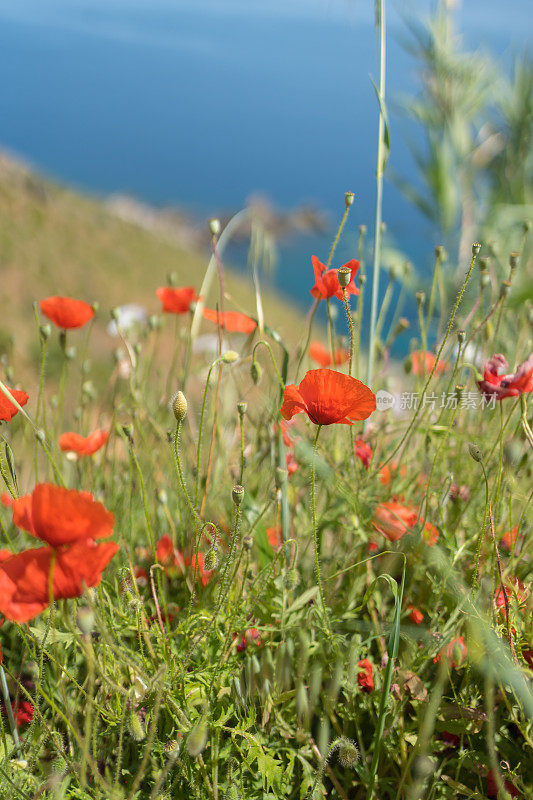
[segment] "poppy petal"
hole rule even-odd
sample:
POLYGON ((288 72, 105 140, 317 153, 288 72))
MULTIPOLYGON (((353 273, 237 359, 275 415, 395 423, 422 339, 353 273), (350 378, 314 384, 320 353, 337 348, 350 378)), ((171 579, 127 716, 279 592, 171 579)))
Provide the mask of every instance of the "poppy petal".
POLYGON ((284 401, 279 413, 287 420, 290 420, 294 415, 302 411, 306 411, 306 406, 298 387, 292 384, 290 384, 285 387, 283 398, 284 401))
POLYGON ((109 437, 109 432, 101 429, 97 429, 86 437, 84 437, 77 433, 69 432, 62 434, 59 439, 59 445, 62 450, 75 452, 80 455, 92 455, 105 445, 109 437))
MULTIPOLYGON (((18 413, 18 409, 6 396, 1 390, 0 393, 0 421, 10 421, 14 415, 18 413)), ((29 396, 25 391, 12 389, 6 386, 7 389, 20 406, 23 406, 28 402, 29 396)))
POLYGON ((54 547, 80 540, 95 539, 109 536, 113 533, 114 517, 101 503, 94 501, 90 495, 50 484, 39 484, 34 490, 32 497, 32 518, 35 534, 41 539, 54 547))
POLYGON ((84 301, 62 296, 53 296, 40 301, 40 308, 42 313, 58 327, 64 329, 72 329, 81 327, 94 317, 94 311, 93 307, 84 301))

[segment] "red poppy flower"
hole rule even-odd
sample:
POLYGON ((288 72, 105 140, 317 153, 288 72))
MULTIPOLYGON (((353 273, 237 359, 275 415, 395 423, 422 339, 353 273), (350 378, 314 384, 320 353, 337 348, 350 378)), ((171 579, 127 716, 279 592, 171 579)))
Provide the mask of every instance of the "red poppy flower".
MULTIPOLYGON (((315 361, 323 367, 327 367, 331 365, 332 361, 330 352, 324 345, 317 341, 311 343, 309 350, 309 355, 311 359, 315 361)), ((345 363, 349 360, 350 352, 342 349, 337 349, 334 353, 334 361, 335 365, 340 365, 345 363)))
POLYGON ((230 332, 238 332, 248 334, 252 332, 257 327, 257 323, 253 319, 242 313, 233 311, 228 311, 223 314, 214 310, 204 308, 202 313, 205 318, 215 323, 230 332))
MULTIPOLYGON (((343 293, 338 278, 338 269, 334 269, 326 270, 326 266, 320 262, 316 256, 312 256, 312 263, 315 276, 315 284, 310 291, 313 297, 320 299, 326 299, 334 296, 343 301, 343 293)), ((357 295, 359 291, 354 282, 354 278, 359 268, 359 262, 353 259, 341 266, 351 269, 351 277, 346 289, 347 296, 354 294, 357 295)))
POLYGON ((508 362, 502 354, 495 354, 486 364, 484 370, 484 379, 477 384, 486 399, 493 397, 500 401, 507 397, 513 397, 533 391, 533 354, 524 362, 518 368, 514 374, 499 374, 500 370, 505 370, 508 366, 508 362))
POLYGON ((287 453, 285 458, 286 464, 286 468, 288 473, 288 477, 292 476, 296 472, 298 468, 298 464, 293 455, 292 452, 287 453))
POLYGON ((290 384, 285 387, 282 406, 279 413, 286 419, 291 419, 296 413, 305 412, 314 423, 319 425, 340 424, 351 424, 355 421, 367 419, 376 407, 375 395, 366 385, 352 377, 329 369, 309 370, 298 386, 290 384))
POLYGON ((14 716, 17 727, 27 724, 30 724, 33 719, 34 713, 34 708, 30 701, 23 700, 13 707, 14 716))
POLYGON ((361 671, 358 673, 357 680, 360 687, 367 692, 371 692, 374 688, 373 665, 368 659, 363 659, 358 662, 358 665, 361 671))
POLYGON ((411 507, 406 507, 395 501, 388 501, 377 506, 372 523, 374 527, 388 539, 391 541, 396 541, 400 539, 407 533, 411 531, 418 521, 418 515, 411 507))
POLYGON ((84 437, 79 434, 72 432, 62 434, 59 439, 59 446, 62 451, 71 451, 81 455, 92 455, 105 445, 109 437, 109 432, 101 429, 97 429, 86 437, 84 437))
MULTIPOLYGON (((1 390, 0 393, 0 421, 10 421, 14 415, 18 413, 18 409, 6 396, 1 390)), ((26 392, 19 390, 12 389, 6 386, 7 389, 20 406, 23 406, 28 402, 29 396, 26 392)))
POLYGON ((158 562, 168 570, 174 571, 177 566, 183 574, 185 563, 182 554, 174 548, 171 538, 168 534, 164 534, 158 541, 156 545, 156 557, 158 562))
POLYGON ((371 447, 367 443, 362 440, 356 440, 354 448, 355 456, 362 462, 363 466, 368 470, 372 456, 372 451, 371 447))
POLYGON ((456 668, 461 665, 466 658, 467 654, 467 648, 462 636, 452 639, 451 641, 433 660, 434 663, 439 663, 443 654, 452 668, 456 668))
MULTIPOLYGON (((197 572, 201 582, 204 587, 206 586, 213 572, 205 569, 204 564, 204 556, 201 552, 198 555, 198 568, 197 572)), ((196 563, 196 558, 194 554, 190 560, 186 559, 186 564, 191 567, 191 572, 194 572, 194 568, 196 563)))
POLYGON ((510 552, 514 544, 515 544, 518 532, 518 524, 512 528, 512 530, 504 533, 501 540, 501 544, 510 552))
MULTIPOLYGON (((512 585, 505 585, 505 593, 510 605, 515 598, 519 607, 524 605, 527 598, 527 589, 517 577, 513 577, 512 581, 512 585)), ((496 607, 502 615, 505 620, 506 618, 506 610, 503 590, 501 587, 496 592, 494 596, 494 601, 496 607)))
POLYGON ((421 624, 424 618, 423 613, 418 609, 412 606, 408 606, 409 614, 410 619, 417 625, 421 624))
MULTIPOLYGON (((247 645, 254 643, 258 648, 261 644, 260 634, 258 630, 254 628, 248 628, 245 632, 241 637, 236 647, 237 652, 241 652, 245 650, 247 645)), ((234 639, 237 638, 237 634, 234 634, 234 639)))
POLYGON ((414 375, 428 375, 432 371, 435 364, 436 364, 436 373, 442 373, 448 369, 448 365, 443 361, 437 362, 436 357, 432 352, 414 351, 411 355, 412 371, 414 375))
POLYGON ((13 521, 16 526, 22 528, 53 547, 69 544, 81 540, 104 538, 112 535, 115 516, 100 503, 95 501, 90 493, 67 489, 51 484, 38 484, 32 493, 13 501, 13 521))
POLYGON ((40 613, 48 606, 50 598, 49 589, 50 572, 53 566, 52 585, 52 595, 55 600, 81 596, 84 586, 93 587, 100 583, 102 571, 118 550, 118 545, 112 542, 97 544, 90 538, 61 548, 43 547, 30 549, 6 559, 0 566, 0 612, 8 619, 18 622, 26 622, 40 613))
POLYGON ((48 318, 58 327, 62 329, 73 329, 81 327, 94 317, 94 308, 84 301, 61 296, 53 296, 40 301, 40 308, 42 313, 48 318))
MULTIPOLYGON (((498 798, 498 785, 492 768, 487 775, 487 796, 490 798, 498 798)), ((504 786, 506 790, 512 797, 516 797, 520 795, 518 788, 511 782, 507 780, 504 780, 504 786)))
POLYGON ((190 310, 190 306, 193 301, 197 301, 199 298, 195 291, 194 287, 188 286, 179 288, 169 287, 161 287, 156 290, 156 294, 162 304, 162 310, 167 313, 182 314, 186 313, 190 310))
POLYGON ((266 529, 266 531, 269 543, 273 549, 279 549, 282 544, 282 530, 280 526, 274 526, 266 529))

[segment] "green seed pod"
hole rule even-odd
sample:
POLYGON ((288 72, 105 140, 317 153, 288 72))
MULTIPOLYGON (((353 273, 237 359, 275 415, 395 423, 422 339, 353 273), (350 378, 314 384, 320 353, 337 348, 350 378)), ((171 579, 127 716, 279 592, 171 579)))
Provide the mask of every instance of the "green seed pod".
POLYGON ((245 489, 240 485, 235 485, 232 490, 232 498, 233 502, 236 506, 240 506, 243 500, 245 489))
POLYGON ((353 204, 355 196, 353 192, 348 190, 345 194, 345 204, 346 208, 348 208, 353 204))
POLYGON ((475 242, 472 246, 472 252, 473 256, 477 256, 479 253, 481 249, 481 245, 479 242, 475 242))
POLYGON ((35 432, 35 437, 39 442, 43 443, 47 440, 46 439, 45 433, 43 429, 37 429, 35 432))
POLYGON ((247 403, 243 401, 241 401, 237 403, 237 407, 238 413, 241 418, 244 417, 247 412, 247 403))
POLYGON ((47 341, 50 337, 51 333, 51 328, 50 324, 44 324, 39 326, 39 332, 41 340, 43 343, 47 341))
POLYGON ((337 274, 339 285, 343 288, 347 287, 351 279, 351 272, 350 268, 346 267, 342 267, 337 270, 337 274))
POLYGON ((509 259, 509 263, 512 270, 516 269, 516 267, 518 267, 520 260, 520 253, 516 252, 512 252, 510 255, 509 259))
POLYGON ((209 732, 209 727, 206 718, 202 717, 191 730, 187 738, 186 747, 188 752, 191 757, 195 758, 201 754, 205 748, 207 744, 209 732))

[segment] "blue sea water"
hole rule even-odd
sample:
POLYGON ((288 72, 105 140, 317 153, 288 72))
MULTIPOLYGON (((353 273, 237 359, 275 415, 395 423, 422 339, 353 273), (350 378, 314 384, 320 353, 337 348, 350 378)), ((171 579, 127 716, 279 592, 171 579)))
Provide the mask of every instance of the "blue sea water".
MULTIPOLYGON (((284 208, 309 201, 329 212, 332 228, 343 212, 344 192, 352 189, 357 197, 339 253, 339 261, 352 257, 358 224, 372 224, 375 199, 377 104, 369 75, 378 76, 378 45, 370 0, 104 0, 0 0, 0 144, 53 176, 97 195, 124 191, 153 204, 178 204, 201 216, 240 208, 257 191, 284 208)), ((507 62, 526 45, 531 14, 520 0, 465 0, 456 17, 469 45, 484 47, 507 62)), ((422 276, 431 259, 436 234, 391 184, 385 186, 384 217, 393 240, 413 260, 422 276)), ((404 18, 428 14, 429 2, 389 2, 388 96, 417 90, 416 66, 400 42, 407 37, 404 18)), ((283 245, 275 284, 307 308, 311 278, 310 253, 326 258, 328 237, 311 237, 283 245)), ((413 167, 406 138, 416 135, 399 112, 391 118, 392 166, 404 173, 413 167)))

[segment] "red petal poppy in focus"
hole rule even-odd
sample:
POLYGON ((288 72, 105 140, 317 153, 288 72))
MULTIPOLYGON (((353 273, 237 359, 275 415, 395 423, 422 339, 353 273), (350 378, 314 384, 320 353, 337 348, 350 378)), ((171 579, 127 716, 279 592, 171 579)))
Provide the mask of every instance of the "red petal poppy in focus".
MULTIPOLYGON (((312 263, 315 276, 315 284, 310 291, 313 297, 320 299, 326 299, 334 296, 343 301, 343 296, 342 290, 338 278, 338 269, 332 269, 326 270, 326 265, 322 264, 316 256, 312 256, 312 263)), ((359 291, 354 282, 354 278, 359 269, 359 262, 353 259, 341 266, 350 269, 351 273, 350 280, 346 288, 347 297, 352 294, 358 295, 359 291)))
POLYGON ((86 437, 84 437, 77 433, 69 432, 62 434, 59 439, 59 446, 62 451, 71 451, 81 455, 92 455, 105 445, 109 437, 109 432, 102 429, 97 429, 86 437))
POLYGON ((191 302, 198 300, 194 287, 186 286, 188 287, 161 287, 156 290, 156 294, 162 304, 162 310, 167 313, 182 314, 187 313, 190 309, 191 302))
POLYGON ((94 308, 84 301, 62 296, 53 296, 40 301, 41 312, 57 326, 62 329, 73 329, 81 327, 94 317, 94 308))
POLYGON ((232 311, 228 311, 223 314, 212 309, 204 308, 202 313, 204 318, 215 323, 230 332, 238 332, 248 334, 252 332, 257 327, 257 323, 253 319, 246 315, 239 312, 232 311))
POLYGON ((296 413, 305 412, 314 423, 319 425, 340 424, 350 424, 354 421, 366 419, 376 408, 375 395, 366 385, 352 377, 330 369, 309 370, 299 385, 287 385, 284 391, 283 402, 280 412, 285 419, 291 419, 296 413))
POLYGON ((102 572, 118 549, 118 545, 112 542, 97 544, 91 540, 77 542, 67 547, 56 550, 50 547, 33 548, 12 556, 0 564, 0 612, 8 619, 18 622, 26 622, 42 612, 49 605, 49 579, 52 560, 55 553, 55 562, 53 571, 52 592, 54 599, 60 599, 76 597, 82 595, 84 586, 93 587, 100 582, 102 572))
POLYGON ((115 516, 100 503, 95 501, 90 493, 71 490, 50 484, 38 484, 31 495, 26 495, 13 502, 13 521, 16 526, 24 529, 53 547, 59 546, 81 540, 104 538, 112 535, 115 516))
MULTIPOLYGON (((17 414, 19 409, 10 401, 2 391, 0 391, 0 421, 10 421, 14 415, 17 414)), ((25 391, 12 389, 6 386, 7 389, 20 406, 23 406, 28 402, 29 396, 25 391)))

